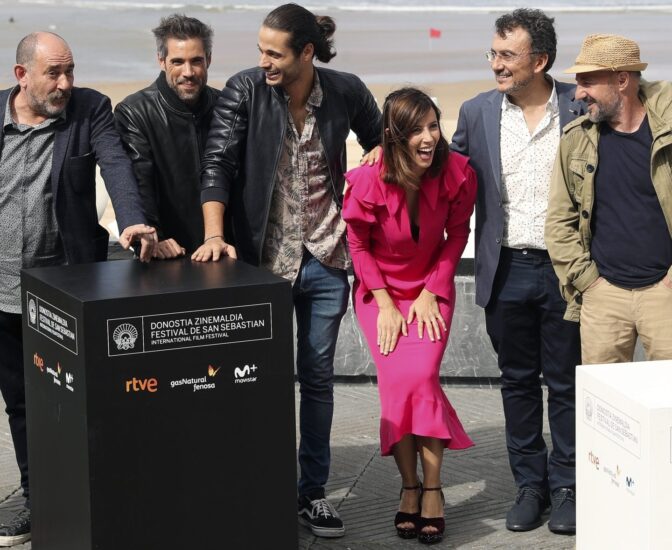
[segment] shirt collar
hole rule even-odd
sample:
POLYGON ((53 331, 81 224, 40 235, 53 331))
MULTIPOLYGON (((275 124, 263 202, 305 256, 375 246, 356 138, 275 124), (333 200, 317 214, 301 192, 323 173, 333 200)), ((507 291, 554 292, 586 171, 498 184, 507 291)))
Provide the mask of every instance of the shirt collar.
MULTIPOLYGON (((4 128, 10 127, 14 127, 18 128, 18 124, 13 119, 11 106, 14 99, 20 90, 19 85, 16 85, 10 94, 6 103, 4 119, 4 128)), ((49 118, 34 127, 45 127, 58 122, 63 122, 67 120, 67 106, 57 117, 49 118)))
POLYGON ((310 95, 306 103, 312 107, 316 108, 320 107, 323 97, 323 93, 318 74, 315 70, 314 74, 313 87, 310 95))
MULTIPOLYGON (((547 76, 547 81, 551 82, 552 88, 551 93, 548 100, 546 104, 546 111, 552 114, 559 113, 559 105, 557 92, 556 87, 555 80, 547 76)), ((505 93, 504 96, 501 107, 502 111, 516 110, 520 110, 520 108, 509 100, 507 95, 505 93)))
MULTIPOLYGON (((314 71, 313 87, 309 96, 306 103, 306 107, 311 113, 314 108, 319 108, 322 102, 323 98, 323 92, 317 71, 314 71)), ((283 89, 284 98, 286 102, 289 102, 289 96, 283 89)))

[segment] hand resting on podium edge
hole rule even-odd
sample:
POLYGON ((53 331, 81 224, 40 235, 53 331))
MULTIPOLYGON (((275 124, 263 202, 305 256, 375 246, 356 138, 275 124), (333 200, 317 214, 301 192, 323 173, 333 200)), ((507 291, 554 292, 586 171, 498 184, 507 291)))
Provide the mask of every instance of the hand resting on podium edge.
POLYGON ((237 255, 235 247, 225 242, 224 238, 221 236, 213 236, 215 237, 206 238, 203 244, 192 254, 191 259, 198 262, 218 261, 227 256, 237 260, 237 255))

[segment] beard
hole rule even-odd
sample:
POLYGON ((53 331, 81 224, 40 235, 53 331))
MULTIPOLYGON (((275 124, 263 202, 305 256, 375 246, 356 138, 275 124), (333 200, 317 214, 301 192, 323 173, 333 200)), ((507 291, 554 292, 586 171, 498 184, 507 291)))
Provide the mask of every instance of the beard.
POLYGON ((174 81, 167 79, 169 86, 183 102, 189 105, 193 105, 197 103, 204 88, 207 82, 207 76, 204 78, 200 78, 196 77, 188 78, 181 77, 174 81), (192 91, 188 91, 181 88, 180 85, 188 82, 193 82, 197 87, 192 91))
POLYGON ((535 75, 531 74, 528 77, 522 80, 513 80, 512 84, 506 89, 501 91, 507 95, 511 96, 515 96, 519 92, 525 89, 532 81, 535 75))
POLYGON ((587 98, 586 102, 588 106, 588 118, 593 123, 608 122, 614 120, 621 110, 622 106, 622 99, 619 94, 612 90, 611 91, 611 96, 603 100, 596 100, 591 97, 587 98))
POLYGON ((46 118, 57 118, 66 108, 71 96, 71 90, 61 91, 60 89, 47 94, 46 98, 41 98, 28 93, 28 98, 29 104, 34 113, 35 113, 46 118))

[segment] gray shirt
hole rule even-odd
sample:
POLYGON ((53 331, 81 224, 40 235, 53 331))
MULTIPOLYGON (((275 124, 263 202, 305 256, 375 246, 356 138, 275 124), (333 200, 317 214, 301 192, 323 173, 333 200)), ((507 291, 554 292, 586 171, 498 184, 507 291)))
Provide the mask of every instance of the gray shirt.
POLYGON ((50 176, 56 126, 65 122, 65 111, 56 118, 50 118, 35 127, 14 122, 11 106, 18 90, 18 86, 6 103, 4 136, 0 153, 0 311, 11 313, 21 313, 20 286, 20 269, 65 263, 65 259, 56 218, 50 176))

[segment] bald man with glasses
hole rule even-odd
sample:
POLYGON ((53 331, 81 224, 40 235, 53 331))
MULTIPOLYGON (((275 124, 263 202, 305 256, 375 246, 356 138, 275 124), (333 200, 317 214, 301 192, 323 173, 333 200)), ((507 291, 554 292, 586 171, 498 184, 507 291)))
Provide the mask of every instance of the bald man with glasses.
POLYGON ((558 533, 575 533, 575 367, 580 361, 579 327, 563 319, 565 307, 544 241, 544 228, 551 174, 563 126, 575 118, 582 106, 573 104, 575 86, 558 82, 547 75, 556 57, 556 37, 552 19, 539 10, 518 9, 497 19, 492 45, 485 55, 495 75, 496 89, 479 95, 462 105, 451 149, 469 156, 478 177, 478 197, 476 207, 476 253, 475 257, 476 303, 484 308, 487 332, 498 355, 509 461, 518 491, 513 505, 507 515, 506 526, 513 531, 528 531, 542 525, 542 515, 550 500, 553 504, 548 529, 558 533), (540 378, 542 374, 548 387, 548 412, 553 448, 549 453, 542 434, 544 404, 540 378))

